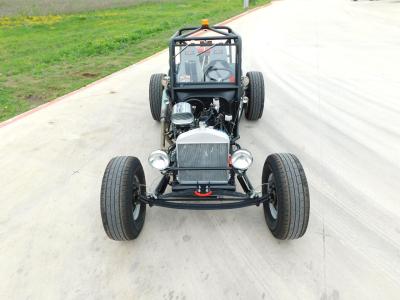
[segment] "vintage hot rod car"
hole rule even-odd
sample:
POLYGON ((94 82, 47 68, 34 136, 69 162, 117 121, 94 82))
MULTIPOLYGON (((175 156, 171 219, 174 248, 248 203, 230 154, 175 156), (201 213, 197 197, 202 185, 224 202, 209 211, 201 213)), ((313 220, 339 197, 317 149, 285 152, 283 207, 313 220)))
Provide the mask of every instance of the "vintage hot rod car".
POLYGON ((150 109, 153 118, 161 123, 161 148, 151 153, 148 159, 150 165, 161 172, 162 178, 154 190, 146 190, 146 183, 143 169, 138 157, 114 157, 106 167, 101 188, 101 215, 105 231, 110 238, 116 240, 133 240, 140 234, 145 220, 146 206, 161 206, 171 208, 202 209, 228 209, 263 204, 266 222, 273 235, 279 239, 295 239, 301 237, 306 231, 309 215, 309 191, 304 171, 298 159, 292 154, 270 154, 264 164, 261 182, 261 192, 255 191, 246 173, 253 161, 252 153, 238 145, 239 133, 239 124, 244 113, 247 120, 254 121, 260 119, 263 113, 265 93, 263 75, 259 72, 249 72, 243 76, 241 65, 242 51, 241 38, 227 26, 209 26, 205 19, 201 27, 181 28, 171 39, 169 47, 169 62, 170 68, 168 74, 155 74, 151 76, 149 92, 150 109), (237 191, 237 181, 243 191, 237 191))

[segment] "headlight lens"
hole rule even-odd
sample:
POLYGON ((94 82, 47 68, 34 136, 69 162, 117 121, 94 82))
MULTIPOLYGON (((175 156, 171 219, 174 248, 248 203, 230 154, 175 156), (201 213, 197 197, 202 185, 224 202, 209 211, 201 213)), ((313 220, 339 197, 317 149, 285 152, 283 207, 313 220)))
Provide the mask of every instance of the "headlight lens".
POLYGON ((148 159, 149 164, 156 169, 161 170, 162 170, 166 169, 169 165, 170 161, 167 153, 161 150, 156 150, 151 153, 148 159))
POLYGON ((241 149, 236 151, 232 154, 232 163, 233 167, 240 170, 244 170, 248 169, 251 165, 253 161, 253 158, 251 154, 248 150, 241 149))

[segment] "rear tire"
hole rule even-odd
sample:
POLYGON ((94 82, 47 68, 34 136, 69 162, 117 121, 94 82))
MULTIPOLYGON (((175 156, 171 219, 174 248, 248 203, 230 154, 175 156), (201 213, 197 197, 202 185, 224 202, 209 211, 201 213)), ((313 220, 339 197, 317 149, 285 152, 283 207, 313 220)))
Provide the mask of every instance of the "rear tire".
POLYGON ((160 121, 161 116, 161 112, 162 96, 163 92, 162 79, 167 75, 160 73, 156 74, 151 75, 149 87, 149 100, 151 113, 154 120, 159 121, 160 121))
POLYGON ((138 201, 138 195, 146 196, 145 177, 141 162, 135 157, 130 157, 124 156, 122 157, 116 157, 111 160, 107 166, 103 177, 100 203, 102 220, 104 229, 109 238, 120 241, 127 240, 131 240, 137 238, 143 227, 145 219, 146 209, 146 205, 138 201))
POLYGON ((304 235, 308 225, 310 204, 309 191, 305 173, 299 160, 294 154, 273 154, 268 156, 265 162, 262 175, 263 191, 263 195, 267 195, 268 199, 263 205, 266 222, 270 230, 275 237, 282 240, 297 239, 304 235))
POLYGON ((262 117, 264 106, 265 94, 263 74, 260 72, 249 72, 245 75, 249 78, 249 84, 247 88, 247 95, 249 99, 246 109, 245 113, 246 119, 254 121, 259 119, 262 117))

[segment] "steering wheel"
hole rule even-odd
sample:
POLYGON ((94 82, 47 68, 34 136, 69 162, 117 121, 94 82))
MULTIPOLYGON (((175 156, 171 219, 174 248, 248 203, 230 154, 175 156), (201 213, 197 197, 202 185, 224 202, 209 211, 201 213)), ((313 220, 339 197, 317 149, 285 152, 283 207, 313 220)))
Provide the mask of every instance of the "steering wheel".
POLYGON ((204 73, 204 81, 206 81, 206 77, 212 81, 222 82, 228 79, 232 76, 234 76, 234 72, 231 69, 229 64, 224 60, 213 60, 206 69, 204 73), (222 66, 223 67, 216 67, 216 66, 219 62, 222 66), (222 76, 225 74, 220 74, 219 70, 226 74, 226 76, 222 76), (217 76, 212 76, 212 74, 214 74, 217 76))

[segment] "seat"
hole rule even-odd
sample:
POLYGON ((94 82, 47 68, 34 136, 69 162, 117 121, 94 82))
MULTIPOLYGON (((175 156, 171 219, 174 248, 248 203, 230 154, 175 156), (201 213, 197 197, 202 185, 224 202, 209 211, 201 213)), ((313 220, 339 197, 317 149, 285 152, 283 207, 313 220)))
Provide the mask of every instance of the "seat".
POLYGON ((203 82, 203 73, 197 51, 196 52, 196 47, 189 46, 180 53, 180 63, 178 67, 177 78, 177 82, 203 82))

